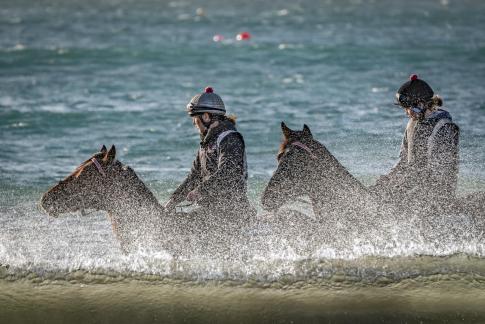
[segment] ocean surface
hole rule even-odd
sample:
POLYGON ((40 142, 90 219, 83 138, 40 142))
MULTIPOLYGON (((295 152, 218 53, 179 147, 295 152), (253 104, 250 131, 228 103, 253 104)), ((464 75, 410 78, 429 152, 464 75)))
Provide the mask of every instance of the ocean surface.
POLYGON ((104 145, 116 144, 119 160, 133 168, 162 203, 187 174, 200 139, 184 109, 189 99, 209 85, 224 99, 228 112, 238 116, 238 128, 245 137, 249 170, 249 193, 252 203, 260 209, 259 196, 275 168, 282 120, 295 129, 307 124, 314 134, 362 183, 371 184, 395 164, 407 117, 393 105, 395 91, 414 72, 431 85, 461 129, 459 195, 485 190, 485 2, 476 0, 406 1, 260 1, 42 0, 0 0, 0 323, 263 322, 485 322, 485 238, 480 234, 465 235, 469 219, 456 220, 457 240, 439 239, 429 242, 416 235, 401 236, 393 242, 362 245, 357 242, 338 251, 322 246, 310 255, 301 255, 284 246, 276 246, 265 254, 232 261, 196 257, 177 261, 164 251, 145 249, 123 255, 105 213, 66 215, 54 220, 37 208, 41 195, 104 145), (236 34, 249 31, 251 40, 236 41, 236 34), (224 38, 214 42, 216 34, 224 38))

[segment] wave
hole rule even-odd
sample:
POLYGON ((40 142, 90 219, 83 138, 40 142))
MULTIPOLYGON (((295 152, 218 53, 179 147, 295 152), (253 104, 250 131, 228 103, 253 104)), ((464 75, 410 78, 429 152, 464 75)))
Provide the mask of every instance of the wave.
POLYGON ((391 286, 407 281, 419 282, 423 286, 442 280, 475 283, 485 287, 485 259, 463 254, 449 256, 365 257, 351 260, 337 259, 309 259, 292 261, 284 260, 217 261, 208 259, 182 260, 168 259, 164 262, 158 262, 156 268, 141 270, 115 269, 107 267, 77 268, 68 268, 62 269, 40 264, 21 267, 16 266, 0 265, 0 280, 11 282, 27 282, 44 285, 62 282, 83 285, 138 282, 172 283, 203 286, 208 285, 236 286, 256 288, 305 288, 350 286, 355 287, 374 287, 391 286))
POLYGON ((483 322, 485 318, 485 259, 467 256, 462 254, 447 257, 425 256, 382 258, 374 257, 351 260, 303 260, 281 268, 274 264, 267 268, 266 276, 245 276, 242 270, 239 277, 231 275, 217 279, 208 280, 187 271, 186 267, 190 267, 185 260, 172 263, 173 272, 165 275, 142 272, 122 272, 105 269, 76 269, 56 270, 11 268, 5 265, 0 267, 0 323, 24 323, 29 322, 44 323, 178 323, 195 322, 199 323, 228 322, 251 323, 319 323, 323 322, 342 323, 358 322, 363 323, 389 322, 428 323, 483 322))

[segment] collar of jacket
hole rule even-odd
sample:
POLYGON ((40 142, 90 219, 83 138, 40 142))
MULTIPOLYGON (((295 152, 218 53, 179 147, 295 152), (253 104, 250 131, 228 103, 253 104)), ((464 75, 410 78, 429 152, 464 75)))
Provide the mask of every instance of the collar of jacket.
POLYGON ((214 127, 209 129, 206 135, 202 141, 200 143, 201 146, 206 146, 211 142, 218 139, 216 138, 223 132, 229 130, 236 130, 235 125, 231 122, 228 120, 222 120, 221 122, 220 120, 218 125, 214 127))
POLYGON ((434 126, 439 120, 444 118, 452 120, 451 114, 449 112, 442 109, 437 109, 437 110, 433 112, 420 123, 432 125, 434 126))

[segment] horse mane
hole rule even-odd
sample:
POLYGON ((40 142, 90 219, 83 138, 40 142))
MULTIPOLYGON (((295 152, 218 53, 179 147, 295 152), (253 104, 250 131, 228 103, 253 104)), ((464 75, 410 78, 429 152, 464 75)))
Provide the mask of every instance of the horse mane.
POLYGON ((346 176, 353 180, 356 185, 360 189, 366 190, 365 186, 350 173, 344 165, 340 163, 336 157, 325 147, 325 145, 316 140, 313 139, 309 145, 309 147, 313 150, 315 155, 321 159, 322 163, 327 168, 330 166, 333 170, 335 172, 334 175, 336 177, 346 176))
POLYGON ((158 200, 153 193, 138 175, 134 170, 134 169, 129 166, 124 164, 117 159, 114 163, 120 168, 124 171, 122 175, 125 181, 128 181, 131 185, 128 190, 131 196, 137 196, 133 194, 138 194, 138 197, 148 200, 155 204, 160 205, 158 200))
MULTIPOLYGON (((361 189, 366 190, 365 186, 360 183, 347 169, 344 165, 341 164, 338 160, 326 147, 326 146, 311 136, 306 136, 300 133, 295 137, 293 139, 309 147, 313 154, 317 157, 318 165, 325 168, 325 171, 331 171, 330 173, 326 172, 322 172, 330 175, 330 178, 337 179, 342 177, 346 177, 352 181, 359 190, 361 189)), ((285 137, 281 143, 279 149, 277 156, 278 161, 288 148, 290 144, 290 140, 285 137)))
POLYGON ((279 149, 277 155, 277 160, 279 160, 286 150, 289 143, 288 139, 285 138, 281 143, 279 147, 279 149))
POLYGON ((326 147, 325 145, 316 140, 312 140, 312 143, 309 145, 314 152, 316 156, 321 158, 326 163, 330 163, 339 170, 343 170, 348 173, 348 171, 337 159, 326 147))

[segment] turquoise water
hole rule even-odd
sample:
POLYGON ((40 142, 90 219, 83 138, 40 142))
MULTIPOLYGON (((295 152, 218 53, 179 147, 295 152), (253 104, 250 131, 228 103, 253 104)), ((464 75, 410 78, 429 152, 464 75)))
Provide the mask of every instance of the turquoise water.
MULTIPOLYGON (((484 318, 484 312, 472 301, 483 300, 483 272, 484 242, 481 237, 462 237, 459 241, 431 244, 414 235, 385 246, 350 246, 344 251, 332 251, 323 247, 311 256, 299 256, 281 246, 246 263, 223 264, 210 260, 188 260, 178 264, 162 251, 140 251, 127 257, 121 253, 105 215, 100 213, 82 217, 76 214, 51 220, 35 207, 42 193, 70 172, 103 144, 116 144, 119 159, 133 168, 162 202, 186 175, 198 144, 198 136, 184 110, 189 99, 210 84, 223 99, 229 112, 238 115, 238 126, 247 141, 251 200, 257 207, 260 193, 276 166, 275 157, 281 136, 279 124, 282 120, 295 129, 307 123, 315 136, 358 178, 367 185, 394 165, 407 118, 393 104, 395 90, 413 73, 417 73, 435 89, 461 129, 460 193, 485 190, 485 19, 484 1, 275 1, 267 2, 245 1, 44 1, 0 0, 0 265, 0 288, 13 291, 5 303, 11 306, 0 319, 18 318, 20 310, 37 303, 45 311, 57 295, 75 296, 82 285, 106 291, 115 304, 117 292, 125 292, 129 302, 145 292, 151 311, 158 314, 152 300, 164 295, 163 304, 173 310, 173 322, 182 319, 183 310, 165 305, 185 299, 190 314, 197 314, 197 304, 183 294, 171 294, 179 279, 202 290, 194 294, 219 302, 226 293, 241 302, 239 310, 227 304, 241 320, 257 321, 247 314, 258 308, 247 299, 261 300, 266 309, 265 318, 347 320, 363 314, 343 306, 360 294, 367 297, 367 319, 440 319, 440 314, 451 320, 484 318), (336 269, 353 278, 342 296, 334 285, 321 285, 314 282, 330 280, 336 269), (393 313, 382 313, 382 296, 400 297, 409 308, 393 313), (138 286, 130 290, 118 282, 91 282, 90 275, 122 277, 138 286), (279 311, 285 303, 264 300, 290 301, 301 296, 302 314, 279 311), (468 303, 468 308, 447 294, 443 303, 423 303, 430 296, 443 295, 442 291, 452 291, 468 303), (326 308, 302 300, 326 301, 342 311, 336 315, 326 308), (158 293, 146 287, 143 275, 156 275, 158 293), (385 286, 392 292, 379 289, 374 273, 391 278, 385 286), (236 33, 248 31, 253 37, 248 41, 235 41, 236 33), (36 300, 26 291, 45 288, 36 300), (236 281, 238 289, 226 291, 220 287, 236 281), (299 290, 295 282, 307 282, 311 290, 299 290), (406 282, 422 276, 427 284, 406 282), (341 260, 357 260, 357 264, 335 264, 341 260), (216 33, 224 36, 223 42, 213 42, 216 33), (407 260, 416 255, 427 255, 431 258, 407 260), (213 283, 217 289, 204 288, 207 282, 213 283), (82 272, 78 280, 71 279, 78 270, 82 272), (376 257, 378 261, 363 262, 368 257, 376 257), (447 313, 441 306, 453 305, 447 313), (288 282, 292 289, 280 290, 288 282), (273 292, 264 295, 265 285, 273 292), (250 290, 238 290, 249 283, 250 290), (371 282, 370 288, 360 282, 371 282)), ((72 315, 91 309, 73 304, 72 315)), ((87 305, 96 298, 85 295, 87 305)), ((220 318, 230 313, 214 311, 220 318)), ((466 228, 466 220, 456 228, 466 228)))
POLYGON ((118 145, 120 159, 131 165, 148 181, 180 180, 187 171, 197 145, 197 135, 184 111, 187 101, 207 85, 212 85, 225 101, 229 111, 239 116, 241 130, 246 137, 251 175, 266 178, 275 168, 274 156, 280 137, 279 122, 283 119, 296 128, 307 122, 315 135, 331 149, 354 174, 372 176, 384 173, 395 161, 405 121, 403 114, 392 105, 395 91, 410 73, 417 73, 432 85, 462 129, 462 176, 484 179, 484 120, 485 38, 483 34, 485 5, 479 1, 439 1, 391 2, 279 2, 263 3, 210 1, 203 6, 190 2, 131 2, 17 1, 3 0, 1 10, 0 64, 1 150, 0 159, 2 182, 47 186, 64 175, 103 143, 118 145), (248 42, 235 42, 237 32, 248 30, 254 37, 248 42), (224 34, 226 42, 216 43, 211 40, 214 34, 224 34), (206 16, 198 17, 195 10, 203 7, 206 16))

